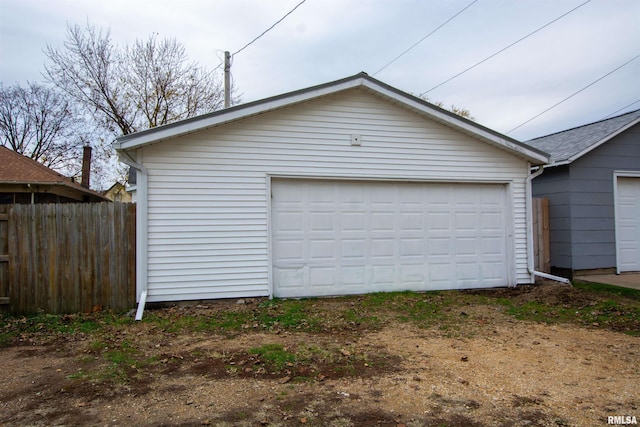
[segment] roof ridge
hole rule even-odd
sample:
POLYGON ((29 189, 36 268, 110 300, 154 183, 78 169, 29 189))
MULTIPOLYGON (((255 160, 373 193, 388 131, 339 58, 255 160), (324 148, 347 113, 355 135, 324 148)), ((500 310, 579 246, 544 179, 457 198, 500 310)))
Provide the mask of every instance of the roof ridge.
POLYGON ((607 121, 613 120, 631 114, 640 112, 640 109, 637 109, 612 117, 599 120, 585 124, 566 129, 541 136, 528 140, 527 142, 549 137, 551 136, 560 134, 572 131, 589 126, 590 126, 607 121))

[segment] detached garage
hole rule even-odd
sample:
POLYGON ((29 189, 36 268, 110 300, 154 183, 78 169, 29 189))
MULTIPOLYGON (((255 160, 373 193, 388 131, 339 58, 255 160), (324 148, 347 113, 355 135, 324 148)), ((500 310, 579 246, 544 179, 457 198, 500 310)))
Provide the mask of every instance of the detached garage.
POLYGON ((114 143, 122 161, 137 170, 138 235, 137 282, 140 307, 149 302, 262 296, 293 297, 353 294, 377 291, 451 289, 508 286, 533 282, 529 219, 530 167, 547 163, 547 154, 439 108, 361 73, 338 81, 231 108, 120 138, 114 143))

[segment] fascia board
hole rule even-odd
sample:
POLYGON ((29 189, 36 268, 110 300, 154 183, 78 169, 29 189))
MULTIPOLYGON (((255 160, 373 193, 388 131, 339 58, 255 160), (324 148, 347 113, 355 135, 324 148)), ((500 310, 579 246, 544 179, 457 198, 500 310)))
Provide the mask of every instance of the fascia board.
POLYGON ((467 120, 456 116, 437 107, 433 106, 426 102, 407 94, 401 94, 396 91, 377 84, 365 79, 364 86, 369 88, 423 113, 435 120, 465 133, 470 134, 493 145, 506 148, 517 153, 535 165, 548 164, 550 156, 546 153, 544 153, 526 147, 526 146, 502 137, 485 129, 485 128, 467 120))
POLYGON ((547 168, 562 166, 569 164, 570 162, 566 160, 562 160, 564 161, 555 162, 547 164, 542 167, 547 168))
POLYGON ((80 188, 63 181, 14 181, 0 181, 0 185, 7 186, 19 187, 23 188, 26 186, 31 186, 37 189, 37 192, 50 192, 54 194, 66 196, 71 198, 78 199, 77 194, 99 198, 105 201, 111 201, 101 194, 91 189, 80 188))
POLYGON ((566 164, 571 163, 602 145, 616 136, 622 133, 640 122, 640 117, 622 127, 599 141, 597 143, 593 144, 580 152, 572 156, 562 163, 566 164))

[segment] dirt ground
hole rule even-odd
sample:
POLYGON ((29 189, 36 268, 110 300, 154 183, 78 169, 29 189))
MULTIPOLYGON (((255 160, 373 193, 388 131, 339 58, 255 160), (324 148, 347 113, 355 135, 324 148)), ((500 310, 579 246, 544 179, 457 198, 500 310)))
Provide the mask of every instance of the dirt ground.
MULTIPOLYGON (((232 337, 208 332, 170 332, 151 323, 139 322, 115 328, 112 339, 128 338, 144 355, 155 360, 126 379, 86 379, 81 374, 106 364, 89 335, 81 334, 45 342, 28 337, 16 344, 0 349, 3 373, 0 377, 0 425, 14 426, 71 425, 298 426, 607 426, 607 416, 630 415, 640 419, 640 338, 613 331, 573 325, 552 325, 516 320, 499 305, 478 305, 452 308, 465 324, 454 333, 436 326, 420 328, 410 323, 393 320, 378 328, 357 327, 318 333, 249 329, 232 337), (266 344, 280 344, 287 349, 329 352, 333 357, 323 357, 324 364, 288 364, 282 369, 271 371, 260 357, 247 350, 266 344)), ((158 310, 216 315, 220 310, 237 308, 236 300, 188 307, 175 307, 158 310)), ((314 302, 326 310, 341 310, 353 300, 327 299, 314 302)), ((558 299, 559 288, 548 286, 532 291, 537 298, 558 299)))

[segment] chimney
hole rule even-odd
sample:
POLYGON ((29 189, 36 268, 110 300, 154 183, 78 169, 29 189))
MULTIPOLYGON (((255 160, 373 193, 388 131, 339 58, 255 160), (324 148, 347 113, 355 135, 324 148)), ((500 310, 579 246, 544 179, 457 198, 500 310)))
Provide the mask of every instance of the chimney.
POLYGON ((86 188, 90 188, 90 180, 91 162, 91 158, 92 148, 87 145, 83 147, 82 173, 81 174, 81 185, 86 188))

